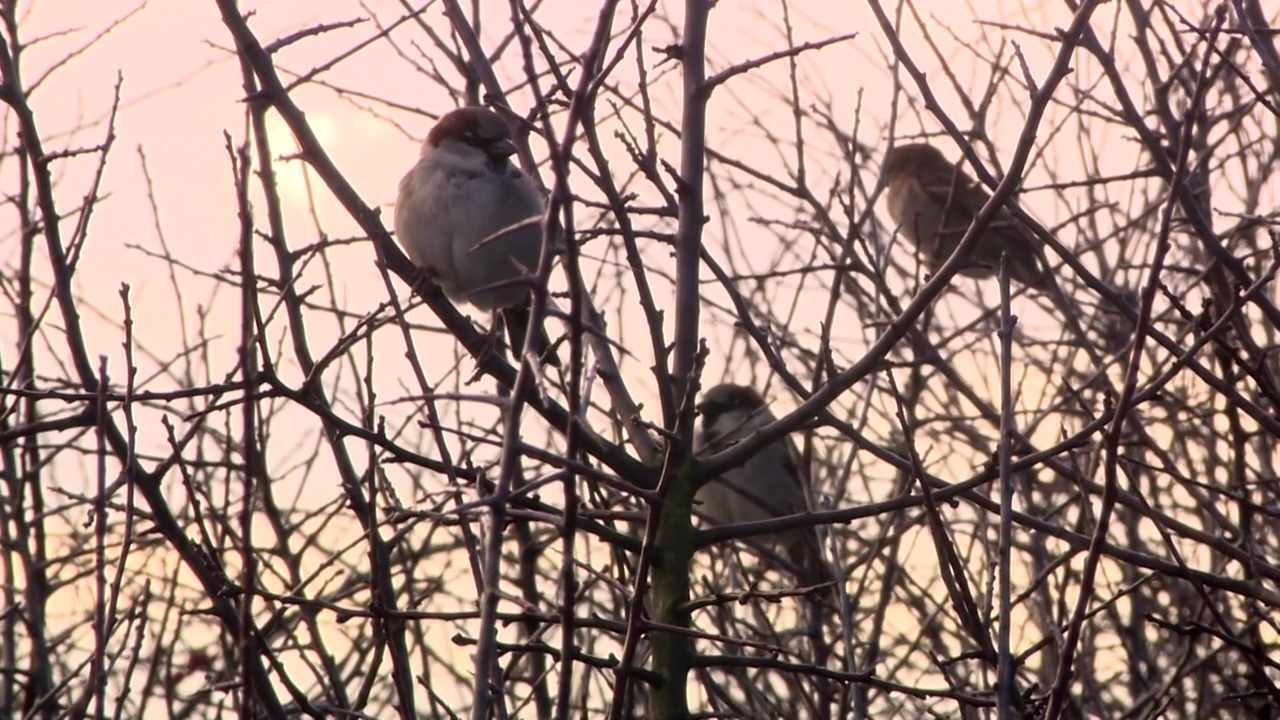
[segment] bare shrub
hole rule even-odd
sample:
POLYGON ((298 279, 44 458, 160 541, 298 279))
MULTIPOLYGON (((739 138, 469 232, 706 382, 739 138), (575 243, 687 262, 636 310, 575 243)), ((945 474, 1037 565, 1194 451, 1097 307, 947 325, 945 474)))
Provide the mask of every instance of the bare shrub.
POLYGON ((85 30, 29 37, 24 11, 6 2, 0 61, 6 144, 0 174, 10 215, 0 280, 9 309, 1 353, 0 714, 15 717, 755 717, 1274 717, 1279 706, 1276 440, 1280 435, 1275 268, 1280 67, 1273 9, 1260 2, 1083 2, 939 16, 911 3, 839 9, 823 2, 639 4, 391 2, 336 11, 215 1, 224 26, 206 28, 215 59, 204 71, 237 88, 193 101, 241 116, 219 139, 188 131, 122 148, 116 132, 160 103, 192 102, 189 79, 140 98, 124 79, 112 103, 58 116, 43 83, 113 61, 106 41, 153 9, 85 30), (452 305, 398 250, 385 210, 420 138, 443 111, 465 103, 501 107, 516 125, 520 162, 548 191, 545 237, 561 246, 537 306, 565 364, 545 371, 491 351, 485 314, 452 305), (972 235, 1003 205, 1041 238, 1062 297, 930 266, 887 219, 881 163, 891 143, 930 141, 995 194, 972 235), (792 432, 816 489, 814 512, 735 528, 690 523, 695 484, 792 432), (781 420, 723 453, 691 461, 697 391, 724 380, 759 388, 781 420), (801 588, 747 537, 807 523, 817 525, 839 587, 801 588), (109 220, 121 205, 144 235, 98 232, 109 220), (116 278, 151 275, 143 294, 116 278))

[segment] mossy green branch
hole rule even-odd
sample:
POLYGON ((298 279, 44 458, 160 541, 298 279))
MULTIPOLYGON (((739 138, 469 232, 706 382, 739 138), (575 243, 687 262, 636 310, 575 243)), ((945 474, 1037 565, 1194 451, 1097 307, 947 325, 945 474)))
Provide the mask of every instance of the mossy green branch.
MULTIPOLYGON (((654 619, 661 624, 674 627, 688 627, 690 619, 690 566, 694 548, 694 530, 691 520, 692 501, 696 490, 693 476, 694 462, 689 457, 679 469, 662 508, 651 575, 654 619)), ((657 631, 651 634, 653 653, 653 668, 664 680, 654 689, 653 700, 654 717, 658 720, 682 720, 688 717, 687 678, 693 655, 692 641, 687 634, 657 631)))

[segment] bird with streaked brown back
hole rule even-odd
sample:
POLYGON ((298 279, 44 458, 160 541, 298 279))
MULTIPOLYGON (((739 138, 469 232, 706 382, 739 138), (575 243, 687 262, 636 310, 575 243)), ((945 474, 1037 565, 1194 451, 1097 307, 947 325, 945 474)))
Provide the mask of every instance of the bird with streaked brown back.
MULTIPOLYGON (((887 157, 887 203, 890 214, 899 225, 901 231, 923 254, 931 272, 936 272, 954 252, 978 213, 991 197, 986 188, 945 157, 937 148, 925 143, 913 143, 895 146, 887 157)), ((1001 252, 1007 253, 1012 278, 1021 284, 1042 289, 1046 288, 1046 275, 1039 260, 1042 242, 1002 207, 972 245, 960 273, 973 277, 990 277, 998 272, 1001 252)))

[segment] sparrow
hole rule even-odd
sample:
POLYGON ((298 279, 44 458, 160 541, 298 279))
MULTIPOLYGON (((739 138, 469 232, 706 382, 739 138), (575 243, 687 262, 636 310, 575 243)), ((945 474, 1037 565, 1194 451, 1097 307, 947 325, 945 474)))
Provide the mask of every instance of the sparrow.
MULTIPOLYGON (((886 157, 887 201, 889 212, 904 234, 923 254, 931 270, 936 272, 952 254, 980 210, 991 197, 987 189, 946 158, 937 148, 925 143, 913 143, 895 146, 886 157)), ((1012 280, 1034 288, 1046 289, 1049 278, 1040 263, 1042 242, 1018 221, 1002 206, 971 247, 960 272, 971 277, 989 277, 998 273, 1001 251, 1007 254, 1012 280)))
MULTIPOLYGON (((416 165, 401 179, 395 211, 396 238, 410 259, 456 303, 464 302, 482 310, 501 312, 514 354, 521 353, 530 318, 530 289, 527 279, 537 268, 542 240, 540 217, 544 211, 542 196, 535 184, 508 159, 517 151, 510 126, 500 115, 484 107, 462 107, 446 113, 426 135, 416 165)), ((533 351, 544 363, 559 365, 544 329, 539 326, 533 351)))
MULTIPOLYGON (((784 437, 768 445, 742 465, 706 482, 695 494, 696 508, 712 524, 733 524, 757 521, 807 512, 810 508, 808 475, 801 472, 796 449, 789 438, 784 437)), ((696 407, 702 421, 695 435, 695 453, 722 451, 776 420, 760 394, 748 386, 722 384, 706 390, 696 407)), ((832 581, 832 574, 823 559, 818 534, 814 526, 805 526, 767 535, 752 536, 752 540, 762 545, 782 549, 798 571, 797 579, 806 585, 818 585, 832 581)))
MULTIPOLYGON (((886 158, 887 204, 902 233, 920 249, 933 271, 937 270, 953 253, 980 210, 991 197, 987 189, 946 158, 938 149, 924 142, 894 146, 886 158)), ((959 272, 974 277, 990 277, 997 274, 1002 252, 1007 256, 1012 280, 1041 292, 1057 307, 1061 317, 1096 369, 1106 366, 1078 319, 1082 314, 1072 298, 1066 295, 1052 273, 1046 271, 1042 241, 1002 206, 971 247, 959 272)))

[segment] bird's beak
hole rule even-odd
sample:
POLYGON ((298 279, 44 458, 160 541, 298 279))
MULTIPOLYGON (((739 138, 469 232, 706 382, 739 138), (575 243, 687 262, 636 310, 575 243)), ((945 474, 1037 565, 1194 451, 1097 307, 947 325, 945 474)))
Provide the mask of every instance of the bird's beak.
POLYGON ((504 138, 495 141, 488 146, 487 151, 490 156, 505 158, 517 153, 517 146, 509 139, 504 138))

